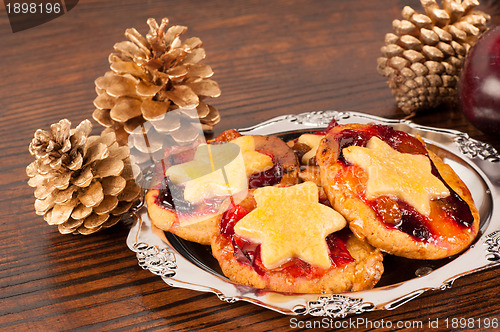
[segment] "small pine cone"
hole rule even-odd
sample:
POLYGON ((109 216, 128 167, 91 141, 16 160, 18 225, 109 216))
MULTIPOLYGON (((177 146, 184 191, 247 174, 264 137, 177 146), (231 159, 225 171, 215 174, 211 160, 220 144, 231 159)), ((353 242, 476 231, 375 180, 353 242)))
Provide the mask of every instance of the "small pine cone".
POLYGON ((140 199, 140 187, 134 182, 129 159, 129 152, 127 146, 119 146, 113 132, 96 136, 87 137, 92 128, 90 121, 86 120, 81 123, 74 129, 70 129, 71 123, 65 119, 51 126, 51 131, 37 130, 29 147, 29 152, 37 159, 25 168, 29 179, 28 184, 35 189, 35 210, 38 215, 42 215, 49 225, 58 225, 59 233, 90 234, 102 229, 110 227, 117 223, 126 212, 140 199))
POLYGON ((83 159, 81 152, 92 127, 89 121, 85 121, 81 123, 74 130, 70 130, 71 123, 66 118, 50 126, 50 132, 39 129, 34 133, 34 138, 29 147, 30 153, 37 159, 38 165, 38 169, 44 173, 48 172, 52 169, 57 169, 63 167, 69 169, 77 169, 81 167, 83 159))
POLYGON ((381 49, 383 56, 378 59, 378 70, 381 75, 388 77, 388 83, 397 102, 399 108, 407 114, 414 114, 421 110, 435 107, 445 103, 456 103, 457 86, 464 59, 469 49, 486 29, 490 16, 474 8, 479 4, 477 0, 443 0, 441 9, 435 0, 421 0, 421 4, 425 10, 425 14, 418 13, 409 6, 404 7, 402 11, 403 20, 393 20, 393 32, 385 35, 385 45, 381 49))
POLYGON ((129 39, 114 45, 115 52, 109 55, 110 71, 95 81, 97 97, 94 101, 96 108, 93 114, 95 120, 116 133, 120 145, 128 144, 128 135, 146 121, 161 122, 163 114, 177 108, 186 108, 197 110, 197 121, 201 121, 204 130, 211 131, 214 125, 220 121, 218 110, 203 101, 208 97, 214 98, 220 96, 220 89, 217 83, 209 78, 213 75, 212 67, 200 62, 206 57, 200 38, 194 37, 181 42, 180 35, 188 31, 186 26, 172 26, 167 29, 168 19, 164 18, 159 26, 155 19, 148 19, 149 31, 144 38, 135 28, 126 29, 125 36, 129 39))

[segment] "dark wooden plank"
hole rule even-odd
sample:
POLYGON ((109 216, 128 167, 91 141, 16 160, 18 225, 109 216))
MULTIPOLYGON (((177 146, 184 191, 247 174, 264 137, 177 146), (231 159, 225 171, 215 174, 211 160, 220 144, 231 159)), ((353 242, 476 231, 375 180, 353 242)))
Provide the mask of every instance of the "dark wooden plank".
MULTIPOLYGON (((213 67, 223 95, 212 102, 222 113, 222 120, 216 128, 217 133, 230 128, 246 127, 278 115, 323 109, 352 110, 393 118, 402 118, 384 79, 376 71, 376 60, 386 32, 390 32, 392 19, 399 17, 401 8, 407 4, 418 5, 418 1, 281 0, 143 1, 126 0, 119 1, 82 0, 70 12, 48 23, 22 32, 12 33, 6 15, 0 15, 0 95, 2 99, 0 130, 1 175, 0 220, 0 330, 192 330, 223 331, 241 328, 257 331, 285 330, 291 327, 290 317, 244 302, 231 304, 220 301, 215 295, 169 287, 158 277, 138 267, 134 253, 124 244, 129 228, 124 224, 91 236, 61 235, 33 212, 33 190, 28 186, 25 168, 32 160, 27 148, 36 128, 45 128, 64 117, 75 124, 91 116, 95 96, 94 80, 108 70, 107 57, 115 43, 124 40, 123 31, 129 27, 136 27, 142 34, 147 32, 146 18, 169 16, 171 23, 189 26, 187 37, 198 36, 203 40, 207 55, 206 62, 213 67)), ((340 324, 359 318, 369 321, 413 322, 457 318, 499 318, 500 306, 497 299, 500 268, 496 268, 462 278, 446 291, 431 291, 392 311, 378 311, 330 322, 340 324)), ((500 139, 486 136, 469 124, 458 110, 444 107, 417 115, 412 121, 426 125, 461 130, 500 149, 500 139)), ((482 7, 491 13, 495 24, 500 23, 500 6, 498 1, 483 1, 482 7)), ((299 317, 295 324, 318 324, 319 318, 299 317)), ((94 122, 94 134, 102 129, 94 122)), ((365 323, 360 330, 371 330, 365 323)))

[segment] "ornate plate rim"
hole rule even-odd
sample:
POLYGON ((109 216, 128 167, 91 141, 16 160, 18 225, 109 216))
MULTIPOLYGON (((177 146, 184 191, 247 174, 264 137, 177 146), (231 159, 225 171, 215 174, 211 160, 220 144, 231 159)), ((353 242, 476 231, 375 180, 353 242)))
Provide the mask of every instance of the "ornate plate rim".
POLYGON ((135 220, 127 239, 127 246, 135 252, 140 266, 159 276, 170 286, 215 293, 221 300, 231 303, 238 301, 246 301, 288 315, 306 314, 334 318, 342 318, 350 314, 357 314, 367 311, 383 309, 392 310, 417 297, 428 290, 443 289, 450 288, 455 280, 465 275, 495 266, 500 265, 500 210, 496 204, 500 203, 500 186, 492 184, 493 169, 492 164, 500 165, 500 155, 491 145, 472 139, 465 133, 456 130, 435 128, 416 124, 408 120, 389 119, 357 112, 341 112, 327 110, 279 116, 250 127, 239 129, 240 133, 265 135, 300 130, 325 128, 333 118, 341 124, 353 122, 368 123, 372 122, 386 124, 413 134, 423 134, 424 138, 445 148, 468 162, 487 184, 493 205, 488 223, 479 239, 466 251, 457 258, 446 265, 447 269, 437 269, 428 274, 401 283, 363 291, 332 294, 286 294, 253 288, 236 284, 213 274, 187 259, 172 246, 162 231, 156 230, 151 225, 145 208, 138 210, 133 216, 135 220))

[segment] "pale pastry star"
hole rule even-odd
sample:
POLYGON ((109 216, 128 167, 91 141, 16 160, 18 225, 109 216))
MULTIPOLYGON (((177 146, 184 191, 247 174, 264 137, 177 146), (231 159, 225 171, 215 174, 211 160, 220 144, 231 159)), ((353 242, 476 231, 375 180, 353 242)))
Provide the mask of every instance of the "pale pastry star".
POLYGON ((374 136, 368 142, 366 147, 354 146, 350 146, 342 150, 345 158, 349 163, 354 164, 362 168, 368 175, 368 179, 366 189, 366 195, 368 199, 372 199, 382 195, 396 196, 414 207, 417 211, 426 216, 430 215, 430 200, 443 197, 450 195, 449 191, 442 181, 432 174, 430 161, 428 157, 423 155, 416 155, 405 153, 401 153, 390 146, 379 138, 374 136))
POLYGON ((251 135, 243 135, 229 142, 236 144, 240 147, 242 152, 245 165, 246 173, 247 177, 252 174, 262 172, 267 170, 273 167, 273 159, 269 156, 259 152, 255 150, 255 138, 251 135))
POLYGON ((312 182, 306 182, 290 187, 263 187, 255 190, 254 196, 258 206, 238 222, 234 228, 236 234, 257 243, 261 243, 261 257, 263 265, 269 269, 276 268, 292 258, 298 258, 314 266, 328 269, 331 265, 328 248, 325 238, 330 234, 345 227, 346 221, 338 212, 318 202, 318 187, 312 182))
POLYGON ((245 172, 244 160, 239 146, 232 143, 227 143, 223 144, 212 145, 202 144, 198 146, 192 161, 187 162, 169 167, 165 173, 174 184, 184 184, 184 188, 183 197, 178 197, 192 203, 197 204, 214 197, 233 195, 247 190, 247 178, 245 172))
POLYGON ((192 203, 200 203, 207 199, 219 196, 233 195, 237 194, 242 197, 247 188, 249 175, 267 170, 273 167, 273 159, 269 156, 259 152, 255 151, 255 146, 254 137, 250 135, 240 137, 227 143, 210 145, 202 144, 197 147, 193 160, 172 166, 168 168, 165 175, 176 184, 185 184, 184 197, 178 197, 192 203))
POLYGON ((310 150, 305 153, 302 157, 301 162, 305 164, 309 164, 308 163, 312 158, 316 156, 316 153, 318 149, 319 145, 321 141, 325 136, 326 135, 308 134, 302 134, 298 139, 298 143, 306 144, 306 145, 310 147, 310 150))

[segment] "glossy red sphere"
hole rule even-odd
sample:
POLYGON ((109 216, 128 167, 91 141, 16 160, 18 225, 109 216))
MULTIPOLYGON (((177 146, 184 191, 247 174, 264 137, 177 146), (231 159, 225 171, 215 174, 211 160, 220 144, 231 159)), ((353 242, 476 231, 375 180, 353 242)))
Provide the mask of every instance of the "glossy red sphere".
POLYGON ((459 100, 460 106, 466 117, 472 124, 482 131, 491 135, 500 136, 500 26, 497 26, 484 34, 471 49, 466 58, 459 84, 459 100))

